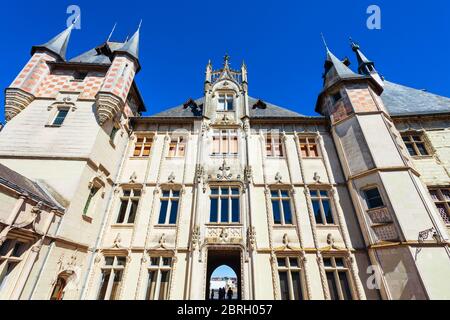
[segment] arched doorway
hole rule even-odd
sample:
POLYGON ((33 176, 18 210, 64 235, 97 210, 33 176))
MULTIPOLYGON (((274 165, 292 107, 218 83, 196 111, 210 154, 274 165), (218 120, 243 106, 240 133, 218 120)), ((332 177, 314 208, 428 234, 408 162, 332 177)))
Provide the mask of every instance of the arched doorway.
POLYGON ((207 271, 205 297, 207 300, 211 299, 211 289, 214 289, 214 299, 219 299, 219 287, 225 288, 225 294, 223 299, 228 299, 227 293, 230 288, 233 293, 232 298, 240 300, 242 298, 241 289, 242 284, 241 277, 241 250, 222 250, 208 249, 207 271))

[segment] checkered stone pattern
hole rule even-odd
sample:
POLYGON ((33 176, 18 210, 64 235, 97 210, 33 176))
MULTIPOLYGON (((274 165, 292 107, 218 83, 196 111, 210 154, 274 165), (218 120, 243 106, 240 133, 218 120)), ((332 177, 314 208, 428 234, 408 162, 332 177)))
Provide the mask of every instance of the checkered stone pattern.
POLYGON ((369 88, 365 85, 361 84, 357 85, 355 84, 347 88, 347 93, 352 104, 354 111, 357 112, 378 111, 377 105, 376 105, 374 100, 370 92, 369 93, 369 88))
POLYGON ((105 81, 101 89, 102 92, 109 92, 120 98, 124 102, 125 102, 132 84, 135 74, 135 66, 133 62, 125 57, 116 57, 113 62, 106 76, 105 81))
POLYGON ((74 80, 72 73, 67 74, 53 74, 48 76, 41 86, 38 93, 39 97, 53 98, 57 96, 59 92, 63 91, 72 92, 80 92, 79 98, 86 99, 94 99, 102 84, 104 79, 100 74, 93 74, 89 73, 85 79, 81 81, 74 80))
POLYGON ((50 71, 47 61, 54 61, 55 59, 51 56, 45 53, 35 53, 26 65, 13 82, 10 87, 15 88, 19 88, 31 94, 35 95, 39 89, 42 82, 48 75, 50 71))

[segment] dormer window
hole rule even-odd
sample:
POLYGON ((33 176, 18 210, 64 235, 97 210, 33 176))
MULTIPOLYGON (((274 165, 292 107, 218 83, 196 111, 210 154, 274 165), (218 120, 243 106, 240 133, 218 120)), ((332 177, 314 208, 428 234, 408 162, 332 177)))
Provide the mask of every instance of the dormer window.
POLYGON ((335 103, 339 101, 340 99, 341 101, 342 96, 340 92, 341 91, 338 91, 332 95, 332 99, 333 103, 335 103))
POLYGON ((232 111, 233 109, 233 103, 234 99, 232 94, 220 94, 218 100, 217 111, 232 111))
POLYGON ((88 72, 82 71, 76 71, 73 75, 74 80, 81 81, 83 81, 86 77, 88 74, 88 72))

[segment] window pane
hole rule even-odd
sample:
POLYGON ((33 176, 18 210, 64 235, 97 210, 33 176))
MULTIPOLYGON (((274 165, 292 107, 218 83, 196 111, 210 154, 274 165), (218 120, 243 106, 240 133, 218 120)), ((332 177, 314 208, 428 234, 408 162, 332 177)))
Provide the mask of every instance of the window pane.
POLYGON ((55 125, 62 125, 68 113, 68 110, 66 109, 62 109, 60 110, 59 110, 57 115, 53 123, 55 125))
POLYGON ((411 156, 413 156, 417 155, 417 154, 412 144, 410 143, 406 143, 406 148, 407 146, 408 152, 409 152, 411 156))
POLYGON ((56 284, 51 295, 50 300, 62 300, 63 294, 64 289, 66 285, 66 281, 63 278, 59 277, 58 278, 56 284))
POLYGON ((422 143, 416 143, 416 145, 421 155, 428 155, 428 153, 426 149, 424 144, 422 143))
POLYGON ((228 198, 222 198, 221 201, 221 222, 224 223, 228 223, 229 219, 229 215, 228 211, 229 209, 228 198))
POLYGON ((105 298, 106 293, 109 280, 111 272, 111 270, 102 270, 102 279, 101 281, 99 294, 97 299, 100 300, 104 300, 105 298))
POLYGON ((305 145, 301 145, 300 149, 301 151, 301 156, 304 157, 308 157, 308 155, 307 146, 305 145))
POLYGON ((138 206, 139 201, 132 201, 131 206, 130 213, 128 219, 128 223, 134 223, 138 206))
POLYGON ((283 200, 282 202, 283 206, 284 216, 284 220, 285 224, 292 224, 292 217, 290 204, 290 200, 283 200))
POLYGON ((296 258, 289 258, 290 267, 298 267, 298 259, 296 258))
POLYGON ((126 262, 126 257, 122 256, 123 257, 116 257, 117 261, 117 265, 120 266, 125 266, 126 262))
POLYGON ((112 266, 114 262, 114 257, 105 257, 105 265, 108 266, 112 266))
POLYGON ((161 280, 160 285, 159 300, 166 300, 167 298, 168 289, 169 281, 169 271, 161 271, 161 280))
POLYGON ((163 266, 171 266, 171 264, 172 258, 168 257, 164 257, 166 258, 163 258, 163 266))
POLYGON ((161 205, 159 217, 158 224, 165 224, 167 212, 168 204, 168 200, 161 200, 161 205))
POLYGON ((332 267, 332 263, 330 258, 324 258, 323 260, 325 268, 326 267, 332 267))
POLYGON ((317 145, 315 144, 308 146, 310 147, 310 151, 309 149, 310 153, 309 156, 312 157, 318 157, 317 145))
POLYGON ((237 137, 232 137, 230 141, 230 154, 237 154, 238 150, 238 142, 237 137))
POLYGON ((279 267, 286 267, 286 258, 277 258, 277 263, 279 267))
POLYGON ((210 205, 210 222, 213 223, 217 223, 218 221, 218 199, 216 198, 211 198, 210 205))
POLYGON ((384 205, 379 192, 378 188, 375 188, 367 190, 366 189, 365 193, 369 209, 381 207, 384 205))
POLYGON ((232 222, 235 223, 239 223, 240 221, 240 213, 239 198, 233 198, 232 201, 232 222))
POLYGON ((217 195, 219 193, 218 188, 212 188, 211 191, 212 196, 213 195, 217 195))
POLYGON ((110 300, 117 300, 119 296, 122 278, 122 270, 115 270, 114 272, 115 274, 112 288, 111 293, 110 300))
POLYGON ((227 109, 228 111, 232 111, 233 109, 233 98, 231 97, 232 98, 227 98, 227 109))
POLYGON ((239 195, 239 189, 233 189, 235 188, 231 189, 233 195, 239 195))
POLYGON ((151 267, 152 266, 158 266, 159 264, 159 262, 160 258, 158 257, 152 257, 150 260, 151 267))
POLYGON ((281 196, 284 197, 289 197, 289 192, 286 190, 281 190, 281 196))
POLYGON ((122 200, 117 221, 117 223, 123 223, 125 218, 126 211, 128 203, 128 200, 122 200))
POLYGON ((173 191, 172 194, 173 197, 178 198, 180 194, 180 191, 173 191))
POLYGON ((312 200, 313 209, 316 223, 319 224, 323 224, 323 221, 321 213, 320 205, 318 200, 312 200))
POLYGON ((350 288, 346 272, 339 272, 340 283, 343 296, 343 299, 346 300, 352 300, 352 297, 350 288))
POLYGON ((220 152, 220 141, 219 137, 213 137, 213 154, 219 154, 220 152))
POLYGON ((279 274, 280 283, 280 287, 281 299, 284 300, 289 300, 289 290, 288 283, 287 272, 284 272, 280 271, 279 274))
POLYGON ((277 200, 272 200, 272 206, 274 222, 276 224, 281 224, 281 217, 279 201, 277 200))
POLYGON ((335 258, 335 263, 337 267, 344 267, 344 262, 342 258, 335 258))
POLYGON ((333 272, 326 272, 328 286, 329 288, 330 299, 333 300, 339 300, 339 297, 337 289, 337 284, 336 284, 333 272))
POLYGON ((221 193, 224 195, 228 195, 229 194, 229 190, 227 186, 226 188, 221 188, 221 193))
POLYGON ((227 136, 222 136, 221 142, 220 149, 221 154, 228 154, 228 144, 229 138, 228 140, 227 136))
POLYGON ((0 248, 0 255, 2 256, 6 256, 8 253, 11 247, 13 241, 10 239, 6 239, 0 248))
POLYGON ((448 189, 444 189, 440 191, 442 192, 444 198, 446 201, 450 201, 450 190, 448 189))
POLYGON ((439 212, 439 213, 444 221, 445 224, 450 224, 450 214, 448 213, 446 208, 444 204, 437 203, 436 206, 439 212))
POLYGON ((327 224, 332 224, 334 223, 331 209, 330 205, 329 200, 322 200, 322 203, 327 224))
POLYGON ((291 273, 292 279, 293 291, 295 300, 303 300, 303 295, 302 290, 300 273, 298 272, 293 272, 291 273))
POLYGON ((177 220, 178 206, 178 200, 173 200, 171 203, 171 210, 169 220, 169 224, 176 224, 177 220))
POLYGON ((278 190, 276 191, 271 191, 271 197, 278 197, 278 190))
POLYGON ((150 271, 148 274, 147 290, 146 299, 149 300, 153 300, 156 298, 154 297, 156 286, 156 278, 157 272, 155 271, 150 271))

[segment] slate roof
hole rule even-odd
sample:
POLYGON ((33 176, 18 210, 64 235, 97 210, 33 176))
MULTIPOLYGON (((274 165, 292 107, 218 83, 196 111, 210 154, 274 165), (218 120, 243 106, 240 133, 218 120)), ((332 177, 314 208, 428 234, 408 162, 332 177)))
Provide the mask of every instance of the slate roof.
POLYGON ((35 182, 27 178, 5 166, 0 163, 0 183, 10 188, 15 190, 20 193, 28 194, 32 198, 38 201, 42 201, 51 207, 57 208, 61 210, 65 210, 57 203, 35 182))
POLYGON ((421 90, 415 89, 398 84, 387 81, 384 81, 384 90, 381 96, 382 100, 388 111, 392 116, 407 115, 415 115, 447 113, 450 113, 450 98, 441 96, 421 90))
POLYGON ((61 60, 65 61, 68 44, 70 37, 74 24, 71 24, 70 26, 50 40, 44 44, 33 46, 31 53, 34 54, 37 50, 41 49, 48 50, 56 54, 61 60))
MULTIPOLYGON (((265 108, 255 107, 255 104, 260 100, 255 98, 249 97, 249 104, 250 118, 276 118, 299 117, 308 117, 303 115, 285 108, 263 101, 266 106, 265 108)), ((201 98, 194 100, 198 107, 191 105, 187 107, 183 104, 166 110, 151 116, 151 118, 174 118, 197 117, 201 117, 204 103, 204 98, 201 98)))
MULTIPOLYGON (((87 63, 100 64, 111 64, 111 60, 109 56, 103 53, 98 49, 100 48, 93 48, 69 60, 69 62, 87 63)), ((117 50, 123 47, 124 43, 118 42, 107 42, 107 43, 112 52, 113 51, 117 50)))

